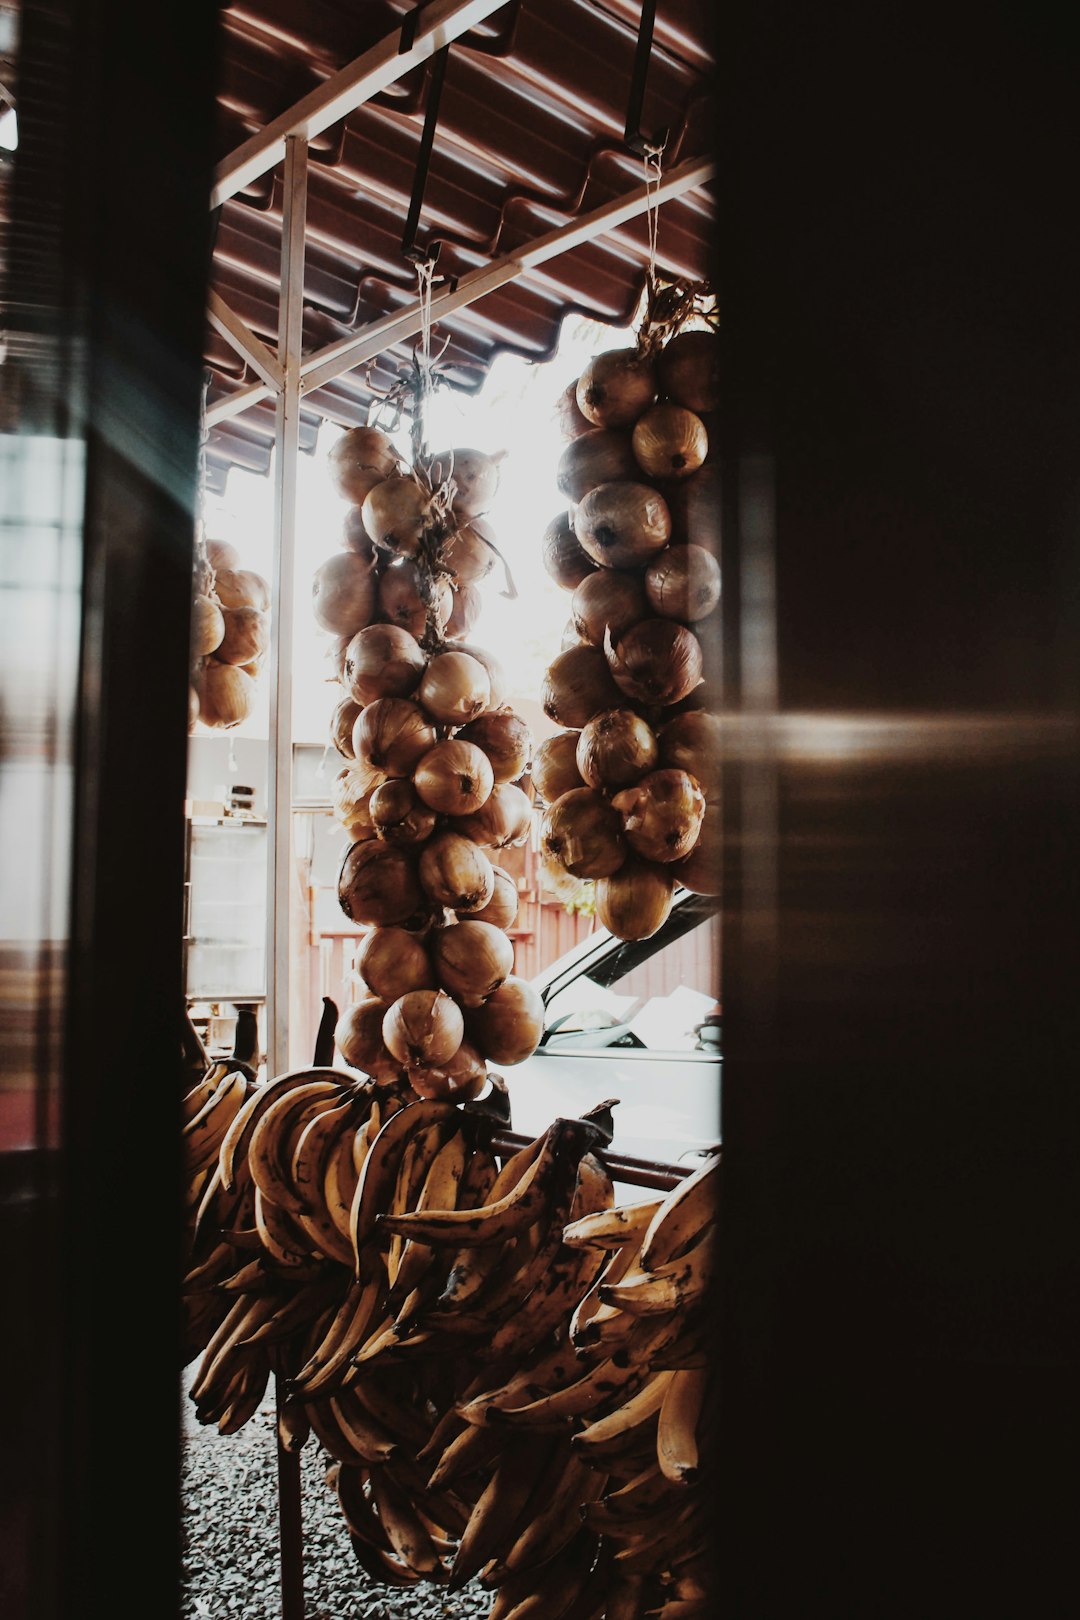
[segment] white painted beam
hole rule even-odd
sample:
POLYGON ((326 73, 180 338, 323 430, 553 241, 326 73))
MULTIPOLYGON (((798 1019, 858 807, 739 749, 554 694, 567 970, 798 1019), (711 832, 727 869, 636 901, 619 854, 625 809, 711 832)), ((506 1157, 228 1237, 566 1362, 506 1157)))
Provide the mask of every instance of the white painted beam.
POLYGON ((275 392, 282 387, 284 378, 282 366, 273 353, 215 291, 211 290, 208 297, 207 314, 209 322, 275 392))

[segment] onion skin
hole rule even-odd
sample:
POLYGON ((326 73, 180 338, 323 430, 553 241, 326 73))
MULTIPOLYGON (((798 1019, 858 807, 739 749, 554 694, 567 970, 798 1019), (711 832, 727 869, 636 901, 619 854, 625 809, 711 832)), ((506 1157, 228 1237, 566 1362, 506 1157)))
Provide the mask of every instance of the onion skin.
POLYGON ((540 838, 542 851, 556 859, 573 876, 592 879, 609 876, 618 871, 627 857, 627 846, 620 818, 607 799, 591 788, 573 789, 547 807, 542 816, 540 838))
POLYGON ((614 649, 608 643, 608 658, 615 683, 632 701, 647 705, 669 705, 683 700, 702 679, 703 655, 701 645, 691 629, 673 620, 656 618, 644 620, 627 632, 614 649))
POLYGON ((477 1007, 500 986, 512 972, 514 961, 513 945, 502 930, 486 922, 466 919, 433 934, 432 958, 439 984, 465 1007, 477 1007))
POLYGON ((389 1056, 382 1038, 382 1022, 388 1008, 386 1002, 376 996, 367 996, 345 1009, 335 1028, 334 1038, 338 1054, 347 1065, 367 1073, 375 1066, 385 1062, 389 1056))
POLYGON ((605 656, 599 649, 583 644, 559 653, 548 668, 541 687, 541 705, 544 713, 558 725, 571 730, 579 730, 601 710, 622 706, 622 694, 614 679, 605 656))
POLYGON ((435 830, 437 815, 420 801, 412 782, 405 778, 394 778, 373 790, 369 802, 369 814, 374 831, 379 838, 391 844, 407 847, 424 843, 435 830))
POLYGON ((582 641, 598 647, 604 645, 605 629, 616 642, 629 628, 651 613, 641 573, 612 568, 601 568, 583 580, 574 593, 571 605, 573 623, 582 641))
POLYGON ((717 411, 722 403, 720 383, 721 343, 718 335, 710 331, 684 330, 670 338, 658 355, 658 372, 661 389, 667 399, 696 413, 717 411))
POLYGON ((455 652, 465 653, 474 658, 483 665, 488 674, 490 689, 489 709, 503 708, 507 700, 508 684, 502 665, 496 657, 486 649, 473 644, 461 642, 454 647, 455 652))
POLYGON ((453 818, 453 828, 483 847, 501 848, 520 845, 527 841, 532 825, 532 808, 530 800, 521 788, 511 783, 496 783, 484 805, 467 816, 453 818))
POLYGON ((331 448, 326 459, 331 479, 338 493, 356 504, 364 497, 355 493, 361 486, 361 480, 355 475, 376 473, 384 478, 394 472, 400 461, 388 435, 380 428, 374 426, 358 426, 346 431, 331 448))
POLYGON ((410 776, 419 761, 435 744, 438 734, 417 703, 407 698, 378 698, 360 710, 353 727, 352 744, 354 757, 390 777, 410 776))
POLYGON ((481 595, 474 585, 457 585, 453 591, 451 611, 446 621, 444 633, 448 640, 459 639, 467 635, 475 626, 481 614, 483 603, 481 595))
MULTIPOLYGON (((715 558, 703 547, 695 544, 669 545, 646 569, 644 580, 645 596, 654 613, 686 623, 695 622, 708 616, 718 605, 721 593, 721 573, 715 558)), ((618 634, 613 630, 613 638, 618 640, 618 634)))
POLYGON ((517 781, 527 769, 532 748, 531 734, 525 722, 509 706, 489 711, 463 727, 458 734, 459 739, 471 742, 481 748, 491 762, 495 784, 517 781))
POLYGON ((560 640, 560 651, 565 651, 572 647, 586 644, 574 622, 571 618, 563 628, 560 640))
POLYGON ((472 913, 484 909, 494 897, 494 870, 489 859, 474 841, 452 830, 443 830, 432 837, 421 851, 419 861, 419 881, 428 898, 437 905, 458 912, 472 913))
POLYGON ((592 489, 605 482, 638 480, 641 471, 634 456, 629 434, 621 431, 596 428, 569 443, 560 457, 556 471, 556 483, 561 494, 572 504, 579 503, 592 489))
POLYGON ((573 379, 566 387, 556 402, 554 413, 556 424, 563 439, 568 442, 593 429, 594 425, 582 412, 577 402, 577 393, 578 379, 573 379))
POLYGON ((627 427, 652 405, 658 395, 659 381, 655 364, 651 358, 643 355, 635 348, 624 347, 606 351, 593 357, 585 366, 577 382, 576 401, 583 415, 600 428, 627 427))
POLYGON ((363 524, 377 546, 399 556, 414 557, 419 550, 422 536, 429 519, 430 498, 411 475, 394 474, 372 488, 364 500, 361 509, 363 524))
POLYGON ((406 994, 391 1005, 383 1018, 382 1029, 383 1041, 392 1056, 410 1070, 424 1064, 436 1065, 450 1061, 460 1047, 464 1033, 463 1015, 456 1001, 443 990, 418 990, 406 994))
POLYGON ((576 763, 579 732, 563 731, 543 740, 535 749, 531 767, 531 781, 535 792, 543 802, 550 804, 570 790, 585 785, 576 763))
POLYGON ((513 878, 503 869, 493 864, 494 886, 492 897, 486 906, 469 914, 472 920, 486 922, 505 931, 513 926, 517 916, 519 907, 518 891, 513 878))
POLYGON ((266 615, 254 608, 223 609, 224 633, 221 642, 214 651, 214 656, 219 662, 237 665, 244 665, 259 657, 267 650, 269 643, 269 627, 266 615))
POLYGON ((718 715, 702 710, 688 710, 667 721, 658 734, 660 767, 684 770, 696 779, 708 803, 720 797, 722 776, 722 724, 718 715))
POLYGON ((705 799, 695 778, 680 769, 664 769, 645 776, 634 786, 622 790, 612 798, 612 806, 621 816, 627 841, 635 853, 650 861, 665 864, 685 858, 692 850, 697 840, 705 810, 705 799))
POLYGON ((677 883, 695 894, 712 895, 721 893, 722 873, 722 814, 719 802, 708 803, 697 840, 688 857, 667 867, 677 883))
POLYGON ((425 710, 440 724, 456 727, 463 726, 484 712, 490 702, 490 681, 485 667, 468 654, 458 651, 446 651, 432 658, 422 676, 418 691, 419 699, 425 710))
POLYGON ((584 551, 574 532, 571 514, 564 511, 548 524, 541 541, 541 560, 546 572, 561 588, 573 591, 590 575, 597 571, 599 565, 584 551))
POLYGON ((488 509, 497 491, 499 483, 499 463, 497 459, 479 450, 467 448, 440 451, 433 459, 433 476, 452 479, 455 487, 452 502, 453 510, 464 517, 476 517, 488 509))
POLYGON ((480 1007, 469 1011, 469 1035, 479 1050, 489 1061, 508 1066, 522 1062, 536 1050, 543 1032, 544 1008, 540 995, 528 981, 512 975, 480 1007))
POLYGON ((630 858, 619 872, 595 883, 595 906, 597 919, 615 936, 624 940, 647 939, 657 932, 669 915, 674 895, 673 867, 657 865, 635 856, 630 858))
POLYGON ((337 703, 332 713, 329 728, 329 737, 331 744, 339 754, 348 760, 355 760, 355 752, 352 739, 355 723, 362 711, 361 706, 348 696, 344 696, 337 703))
POLYGON ((346 853, 338 879, 338 899, 342 910, 353 922, 378 926, 403 923, 421 909, 423 901, 414 861, 408 852, 377 840, 355 843, 346 853))
POLYGON ((352 551, 339 551, 328 559, 316 570, 312 583, 312 608, 315 619, 320 628, 335 635, 352 635, 371 622, 375 610, 376 577, 370 565, 352 551))
POLYGON ((211 597, 199 594, 194 597, 192 605, 191 633, 190 644, 192 658, 201 658, 214 652, 220 645, 225 633, 225 622, 221 606, 211 597))
POLYGON ((643 414, 634 426, 632 437, 632 450, 639 465, 650 478, 681 479, 689 477, 704 463, 708 450, 708 435, 704 424, 695 413, 673 403, 662 403, 654 406, 643 414))
POLYGON ((196 686, 200 706, 199 721, 212 729, 231 729, 246 720, 254 707, 255 695, 255 681, 236 665, 218 662, 212 655, 203 664, 196 686))
POLYGON ((439 564, 448 569, 456 585, 475 584, 490 574, 495 565, 496 555, 492 548, 494 532, 490 524, 482 517, 476 517, 460 527, 442 543, 439 553, 439 564))
POLYGON ((415 935, 397 925, 372 930, 362 941, 355 959, 356 970, 373 996, 381 999, 384 1012, 388 1005, 411 990, 437 988, 434 971, 425 946, 415 935))
POLYGON ((219 569, 214 574, 214 594, 222 608, 252 607, 261 612, 267 612, 270 607, 270 590, 267 581, 255 571, 240 569, 219 569))
POLYGON ((381 475, 370 473, 357 473, 356 477, 365 479, 363 490, 356 503, 347 509, 342 525, 341 544, 344 549, 353 553, 370 564, 374 564, 376 557, 376 548, 363 522, 361 506, 363 500, 375 484, 382 481, 381 475))
POLYGON ((491 764, 484 752, 473 744, 454 738, 439 742, 423 756, 416 768, 413 779, 419 796, 431 808, 441 814, 464 815, 480 808, 492 791, 494 780, 491 764))
POLYGON ((440 630, 446 626, 453 608, 453 594, 449 581, 443 578, 434 581, 433 598, 430 610, 422 595, 420 570, 413 559, 402 559, 387 566, 379 577, 377 591, 378 606, 383 620, 406 630, 418 640, 424 636, 431 618, 440 630))
POLYGON ((656 767, 659 757, 658 739, 646 722, 631 709, 617 708, 598 714, 578 733, 575 761, 582 780, 591 788, 612 790, 631 786, 656 767))
POLYGON ((330 796, 335 816, 345 825, 350 825, 359 820, 373 833, 368 801, 381 780, 381 776, 364 765, 352 765, 339 771, 332 782, 330 796))
POLYGON ((206 539, 205 550, 209 566, 215 572, 226 570, 237 570, 240 565, 240 555, 238 550, 232 543, 217 539, 206 539))
POLYGON ((598 485, 583 498, 575 513, 575 532, 584 550, 602 566, 613 568, 638 568, 652 560, 667 545, 671 532, 670 512, 664 497, 653 486, 634 481, 614 481, 598 485))
POLYGON ((344 684, 355 701, 363 706, 383 697, 407 697, 416 689, 427 663, 426 656, 414 637, 396 626, 376 624, 357 631, 345 650, 343 664, 344 684))
POLYGON ((486 1062, 469 1040, 463 1040, 456 1053, 447 1063, 440 1065, 419 1065, 407 1071, 409 1084, 420 1097, 462 1102, 469 1101, 480 1095, 487 1081, 486 1062))

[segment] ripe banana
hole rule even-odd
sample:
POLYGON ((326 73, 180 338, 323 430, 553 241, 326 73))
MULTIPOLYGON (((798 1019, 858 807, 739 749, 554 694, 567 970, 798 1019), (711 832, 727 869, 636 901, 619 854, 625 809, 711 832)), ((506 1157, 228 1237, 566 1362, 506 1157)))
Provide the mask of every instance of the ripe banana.
POLYGON ((630 1205, 618 1205, 575 1218, 564 1231, 563 1241, 573 1248, 592 1245, 605 1249, 618 1249, 634 1238, 642 1237, 663 1200, 657 1199, 630 1205))
POLYGON ((307 1212, 308 1206, 292 1182, 291 1163, 293 1148, 300 1133, 316 1115, 330 1109, 342 1100, 342 1088, 339 1080, 314 1080, 296 1087, 274 1101, 266 1108, 252 1131, 247 1154, 252 1179, 265 1197, 293 1216, 307 1212))
POLYGON ((202 1107, 182 1128, 184 1160, 189 1176, 214 1163, 229 1127, 245 1102, 248 1090, 248 1081, 242 1071, 234 1070, 226 1073, 202 1107))
POLYGON ((399 1487, 388 1469, 373 1466, 370 1472, 371 1487, 376 1511, 396 1556, 407 1568, 430 1580, 446 1578, 446 1571, 428 1532, 405 1491, 399 1487))
POLYGON ((376 1223, 380 1214, 389 1207, 402 1154, 413 1133, 433 1123, 441 1122, 448 1136, 457 1128, 460 1115, 454 1105, 438 1099, 418 1099, 391 1113, 366 1151, 350 1213, 350 1236, 357 1278, 366 1279, 383 1268, 382 1254, 376 1239, 376 1223))
POLYGON ((699 1420, 711 1377, 711 1370, 706 1367, 699 1369, 682 1369, 667 1375, 669 1380, 659 1412, 657 1440, 657 1454, 660 1467, 666 1479, 675 1484, 683 1485, 692 1483, 698 1478, 700 1466, 699 1420))
POLYGON ((449 1576, 448 1591, 457 1591, 478 1573, 488 1560, 509 1548, 516 1536, 518 1523, 538 1474, 547 1458, 547 1446, 531 1439, 527 1442, 509 1445, 503 1453, 489 1481, 477 1500, 462 1534, 449 1576))
POLYGON ((642 1240, 640 1262, 642 1269, 652 1271, 664 1263, 679 1256, 718 1216, 721 1160, 718 1154, 687 1177, 667 1194, 652 1218, 642 1240))
POLYGON ((318 1067, 287 1072, 254 1087, 249 1093, 221 1143, 219 1154, 219 1162, 225 1187, 229 1192, 233 1189, 240 1165, 246 1165, 250 1139, 256 1125, 266 1109, 289 1090, 316 1080, 332 1080, 339 1084, 351 1084, 351 1079, 338 1069, 318 1067))

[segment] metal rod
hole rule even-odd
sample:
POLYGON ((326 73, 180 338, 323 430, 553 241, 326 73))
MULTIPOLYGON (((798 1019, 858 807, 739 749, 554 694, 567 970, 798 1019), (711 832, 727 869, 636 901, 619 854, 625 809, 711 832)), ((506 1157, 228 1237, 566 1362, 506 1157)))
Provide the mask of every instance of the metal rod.
POLYGON ((207 310, 208 321, 252 367, 260 377, 276 391, 282 387, 284 377, 280 362, 273 353, 215 291, 211 290, 208 295, 207 310))
MULTIPOLYGON (((614 1180, 629 1184, 665 1190, 669 1190, 680 1183, 696 1168, 637 1158, 629 1155, 603 1153, 603 1160, 614 1180)), ((504 1129, 491 1138, 492 1151, 500 1155, 511 1155, 530 1145, 533 1138, 504 1129)))
POLYGON ((426 186, 443 85, 450 48, 446 47, 436 55, 433 66, 421 139, 416 162, 413 186, 401 247, 404 256, 420 262, 427 256, 425 250, 416 248, 416 237, 426 186))
MULTIPOLYGON (((281 1620, 304 1620, 303 1543, 301 1461, 299 1452, 289 1452, 282 1444, 279 1425, 275 1425, 279 1516, 279 1546, 281 1577, 281 1620)), ((281 1376, 275 1373, 276 1412, 280 1415, 285 1398, 281 1376)))
MULTIPOLYGON (((641 131, 640 124, 652 45, 655 15, 655 0, 643 0, 638 38, 635 53, 625 128, 624 141, 629 150, 643 157, 649 144, 641 131)), ((658 134, 652 145, 663 148, 669 132, 665 129, 658 134)))
POLYGON ((401 29, 393 32, 257 132, 218 165, 210 195, 210 207, 214 209, 274 167, 283 157, 287 138, 301 135, 309 141, 399 79, 505 4, 507 0, 432 0, 416 23, 415 36, 407 51, 400 51, 401 29))

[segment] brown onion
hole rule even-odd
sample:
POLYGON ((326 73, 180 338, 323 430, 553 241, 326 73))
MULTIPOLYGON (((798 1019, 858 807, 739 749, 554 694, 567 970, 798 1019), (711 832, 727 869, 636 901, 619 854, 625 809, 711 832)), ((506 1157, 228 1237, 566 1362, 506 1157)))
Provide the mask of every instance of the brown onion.
POLYGON ((628 708, 616 708, 597 715, 579 733, 575 756, 577 768, 584 782, 592 788, 615 789, 630 786, 655 767, 659 754, 657 738, 645 720, 628 708))
POLYGON ((529 727, 509 706, 490 710, 468 724, 458 733, 459 739, 471 742, 482 749, 492 764, 495 784, 516 781, 527 769, 532 744, 529 727))
POLYGON ((586 895, 591 893, 593 885, 591 881, 574 877, 553 857, 542 852, 540 861, 541 887, 555 896, 568 912, 572 911, 586 895))
POLYGON ((490 704, 491 688, 487 671, 479 661, 462 651, 453 650, 438 654, 431 659, 420 681, 418 692, 419 699, 425 710, 439 723, 455 727, 462 726, 484 712, 490 704))
POLYGON ((432 580, 428 588, 427 576, 413 559, 406 558, 392 563, 383 570, 378 582, 377 599, 382 618, 406 630, 419 640, 425 633, 431 619, 440 631, 446 626, 453 610, 453 592, 449 581, 443 577, 432 580))
POLYGON ((595 884, 595 909, 598 920, 615 936, 624 940, 639 940, 651 937, 662 925, 670 913, 674 892, 673 870, 632 855, 619 872, 595 884))
POLYGON ((453 1057, 444 1064, 415 1066, 408 1071, 408 1082, 419 1097, 464 1102, 477 1098, 484 1087, 487 1079, 486 1062, 471 1042, 464 1039, 453 1057))
POLYGON ((473 920, 486 922, 504 930, 512 927, 518 914, 519 900, 517 887, 511 875, 503 869, 493 865, 494 887, 491 900, 485 906, 469 914, 473 920))
POLYGON ((639 465, 650 478, 679 479, 689 477, 704 463, 708 449, 708 435, 704 424, 696 414, 678 405, 663 403, 652 407, 637 421, 632 434, 632 448, 639 465))
POLYGON ((331 744, 339 754, 352 761, 356 758, 352 739, 355 722, 361 712, 361 707, 352 698, 345 696, 339 700, 332 713, 329 730, 331 744))
POLYGON ((722 836, 722 812, 719 802, 707 805, 696 843, 688 856, 668 868, 677 883, 694 893, 706 895, 720 894, 721 890, 722 836))
POLYGON ((492 548, 494 541, 494 532, 490 524, 482 517, 476 517, 455 530, 441 545, 438 555, 439 564, 448 569, 456 585, 473 584, 484 578, 493 570, 497 555, 492 548))
POLYGON ((325 656, 334 672, 334 679, 345 685, 345 660, 352 638, 351 636, 334 637, 325 650, 325 656))
POLYGON ((338 899, 342 910, 352 921, 380 926, 405 922, 422 907, 423 898, 417 878, 414 860, 408 852, 380 840, 355 843, 346 853, 338 880, 338 899))
POLYGON ((418 704, 407 698, 379 698, 365 706, 358 715, 353 728, 352 741, 354 757, 387 776, 402 777, 410 775, 421 758, 437 741, 437 733, 418 704))
POLYGON ((401 556, 416 556, 430 513, 430 497, 410 474, 394 474, 373 487, 364 499, 361 509, 363 524, 377 546, 401 556))
POLYGON ((671 531, 670 513, 664 497, 652 486, 638 482, 618 481, 598 485, 583 498, 575 513, 575 533, 585 551, 604 567, 635 568, 652 560, 667 544, 671 531))
POLYGON ((433 832, 437 821, 436 813, 420 801, 412 782, 405 778, 396 778, 382 784, 372 792, 369 803, 369 812, 372 825, 378 837, 389 843, 401 846, 409 846, 424 843, 433 832))
POLYGON ((334 1038, 338 1053, 346 1065, 369 1073, 372 1067, 385 1062, 389 1056, 382 1037, 382 1023, 388 1007, 385 1001, 372 994, 345 1009, 335 1027, 334 1038))
POLYGON ((436 1065, 450 1061, 460 1046, 464 1032, 463 1014, 457 1002, 443 990, 417 990, 405 994, 391 1005, 383 1018, 382 1035, 386 1046, 393 1057, 410 1069, 423 1065, 436 1065))
POLYGON ((203 657, 215 651, 220 645, 225 632, 225 622, 221 607, 213 598, 201 594, 194 597, 192 607, 190 642, 190 651, 193 658, 203 657))
POLYGON ((463 638, 475 626, 482 612, 483 599, 478 589, 474 585, 463 584, 456 587, 452 594, 452 608, 447 620, 444 632, 446 639, 451 640, 463 638))
POLYGON ((342 548, 355 554, 370 564, 374 563, 376 556, 376 548, 363 522, 362 502, 376 483, 382 482, 382 474, 357 472, 355 476, 362 491, 357 497, 356 503, 347 508, 342 526, 341 541, 342 548))
POLYGON ((676 768, 686 771, 696 779, 708 803, 718 798, 721 790, 722 764, 721 752, 722 726, 719 716, 706 710, 689 710, 668 720, 658 734, 660 766, 667 768, 676 768))
POLYGON ((453 830, 447 829, 433 835, 421 852, 419 862, 419 879, 425 893, 436 904, 458 912, 472 913, 483 909, 492 899, 494 892, 494 871, 490 860, 473 840, 453 830))
POLYGON ((428 660, 416 639, 406 631, 392 625, 374 624, 358 631, 348 644, 343 661, 344 682, 350 694, 357 702, 365 705, 383 697, 406 697, 416 689, 428 660))
POLYGON ((385 478, 394 472, 400 461, 389 436, 376 426, 359 426, 348 430, 335 442, 328 453, 327 464, 331 479, 338 493, 355 504, 360 504, 364 495, 362 474, 376 473, 385 478))
POLYGON ((339 551, 325 561, 316 571, 312 581, 312 606, 314 617, 320 628, 337 635, 352 635, 371 622, 375 607, 376 577, 369 563, 352 551, 339 551))
POLYGON ((585 578, 597 570, 598 565, 583 549, 574 532, 571 514, 564 511, 548 524, 541 541, 541 560, 546 573, 563 589, 575 590, 585 578))
POLYGON ((582 878, 597 878, 611 875, 620 868, 627 856, 627 848, 619 816, 605 797, 590 788, 572 789, 546 808, 541 819, 540 840, 542 850, 560 862, 571 875, 582 878))
POLYGON ((721 403, 720 379, 721 345, 719 337, 713 331, 685 330, 672 337, 658 354, 658 370, 662 392, 668 399, 697 413, 718 410, 721 403))
POLYGON ((463 815, 480 808, 492 791, 494 780, 491 764, 484 752, 473 744, 454 738, 440 741, 422 757, 416 768, 413 779, 421 799, 440 814, 463 815))
POLYGON ((503 666, 495 656, 486 649, 471 643, 460 642, 455 646, 454 651, 467 654, 482 664, 487 672, 490 685, 489 708, 501 708, 507 702, 508 684, 503 666))
POLYGON ((214 574, 214 594, 223 608, 253 607, 262 613, 270 609, 270 588, 265 578, 253 570, 235 569, 219 569, 214 574))
POLYGON ((577 384, 576 393, 577 404, 586 418, 601 428, 628 427, 658 398, 658 378, 654 361, 634 348, 615 348, 592 357, 583 370, 577 384))
POLYGON ((578 379, 574 378, 566 387, 556 402, 553 414, 559 431, 564 440, 570 441, 591 430, 594 425, 582 412, 577 402, 577 393, 578 379))
POLYGON ((566 651, 571 647, 585 644, 574 621, 570 619, 564 627, 560 639, 560 651, 566 651))
POLYGON ((502 930, 486 922, 467 919, 435 932, 432 941, 432 957, 439 983, 465 1007, 476 1007, 495 991, 512 971, 514 963, 513 945, 502 930))
POLYGON ((384 1007, 410 991, 435 988, 437 983, 427 951, 422 941, 407 930, 396 926, 372 929, 361 942, 355 960, 356 971, 373 995, 382 999, 384 1007))
POLYGON ((534 752, 530 774, 533 787, 539 798, 549 804, 571 789, 583 786, 583 781, 576 763, 576 755, 579 733, 575 731, 564 731, 547 738, 538 744, 534 752))
POLYGON ((238 665, 243 665, 263 654, 269 646, 269 624, 267 616, 254 608, 226 609, 222 610, 225 628, 221 642, 214 651, 214 657, 220 662, 238 665))
POLYGON ((215 573, 220 570, 237 570, 240 564, 240 555, 236 546, 229 542, 218 539, 206 539, 205 544, 206 555, 209 566, 215 573))
POLYGON ((456 448, 438 453, 433 459, 433 476, 442 479, 451 478, 454 486, 452 504, 454 512, 469 517, 475 517, 488 509, 498 489, 500 456, 493 456, 475 449, 456 448))
MULTIPOLYGON (((719 602, 721 590, 720 566, 705 548, 695 544, 670 545, 650 564, 645 573, 645 591, 650 605, 657 614, 685 622, 696 622, 711 613, 719 602)), ((618 637, 613 629, 613 636, 617 641, 618 637)))
POLYGON ((620 690, 636 702, 651 705, 667 705, 681 701, 702 679, 703 656, 701 645, 691 629, 673 620, 656 618, 644 620, 625 634, 614 649, 609 646, 608 655, 612 674, 620 690))
POLYGON ((648 860, 663 863, 680 860, 689 854, 697 840, 705 810, 705 800, 697 780, 682 769, 662 769, 645 776, 638 783, 615 794, 611 802, 613 807, 621 816, 627 841, 635 852, 648 860))
POLYGON ((201 723, 213 729, 231 729, 245 720, 253 710, 256 692, 255 681, 236 665, 219 662, 212 656, 207 658, 195 683, 200 705, 199 719, 201 723))
POLYGON ((641 574, 613 568, 602 568, 583 580, 574 593, 571 606, 573 621, 581 640, 596 646, 603 647, 605 630, 609 630, 613 639, 617 641, 625 631, 645 617, 649 611, 641 574))
POLYGON ((569 443, 560 456, 556 470, 556 486, 570 503, 579 503, 589 491, 602 483, 638 479, 640 472, 628 434, 621 431, 596 428, 569 443))
POLYGON ((580 729, 601 710, 620 706, 622 700, 620 691, 613 678, 604 653, 597 648, 583 644, 568 648, 558 654, 546 671, 540 692, 541 705, 548 718, 568 729, 580 729))
POLYGON ((482 807, 466 816, 452 818, 455 829, 484 847, 502 848, 526 843, 532 826, 532 806, 528 797, 521 788, 511 783, 497 783, 482 807))
POLYGON ((331 785, 330 794, 332 807, 336 818, 346 825, 357 823, 371 825, 368 804, 371 795, 382 779, 380 774, 363 765, 345 767, 338 771, 331 785))
POLYGON ((539 993, 528 981, 512 975, 479 1007, 469 1012, 469 1036, 489 1061, 509 1066, 522 1062, 536 1050, 543 1032, 544 1018, 544 1005, 539 993))

